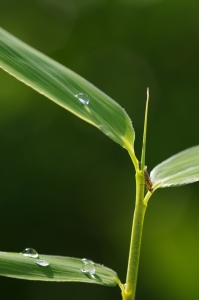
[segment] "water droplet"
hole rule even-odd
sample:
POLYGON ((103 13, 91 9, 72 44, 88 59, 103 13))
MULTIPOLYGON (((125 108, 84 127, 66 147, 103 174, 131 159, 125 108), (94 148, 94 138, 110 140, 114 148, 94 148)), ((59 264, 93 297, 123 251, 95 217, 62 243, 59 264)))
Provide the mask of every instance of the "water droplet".
POLYGON ((82 272, 92 276, 93 275, 94 275, 96 271, 94 262, 88 259, 84 258, 85 259, 82 259, 83 264, 81 270, 82 272))
POLYGON ((110 131, 106 125, 99 125, 99 129, 106 135, 109 136, 110 135, 110 131))
POLYGON ((39 256, 36 250, 32 248, 27 248, 21 252, 21 254, 27 257, 33 258, 37 258, 39 256))
POLYGON ((49 263, 47 261, 43 260, 36 260, 35 263, 41 266, 45 266, 43 267, 48 266, 49 266, 49 263))
POLYGON ((81 103, 85 105, 88 105, 90 100, 90 99, 88 95, 83 93, 80 93, 76 95, 76 96, 81 103))

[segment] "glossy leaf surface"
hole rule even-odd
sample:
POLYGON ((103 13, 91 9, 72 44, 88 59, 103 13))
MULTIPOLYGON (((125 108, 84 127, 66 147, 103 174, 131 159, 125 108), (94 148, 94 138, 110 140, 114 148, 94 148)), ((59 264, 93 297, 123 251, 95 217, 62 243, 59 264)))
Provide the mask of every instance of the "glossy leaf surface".
POLYGON ((48 255, 41 255, 37 258, 33 258, 27 257, 19 253, 14 253, 0 252, 0 275, 10 277, 29 280, 51 281, 60 282, 60 281, 67 282, 82 282, 98 284, 108 286, 115 286, 118 282, 118 277, 116 272, 102 265, 98 264, 94 264, 95 269, 95 273, 90 275, 81 271, 81 270, 84 265, 81 259, 74 258, 68 257, 52 256, 48 255), (39 265, 37 263, 38 259, 46 262, 50 265, 45 266, 39 265))
POLYGON ((109 97, 83 78, 72 71, 24 43, 0 28, 0 67, 18 79, 31 87, 35 90, 44 95, 80 118, 95 126, 113 140, 132 153, 133 152, 134 132, 131 121, 122 107, 109 97))
POLYGON ((164 161, 158 165, 151 171, 150 175, 154 188, 154 189, 173 186, 178 186, 187 184, 199 181, 199 145, 194 147, 190 148, 179 153, 175 155, 164 161))

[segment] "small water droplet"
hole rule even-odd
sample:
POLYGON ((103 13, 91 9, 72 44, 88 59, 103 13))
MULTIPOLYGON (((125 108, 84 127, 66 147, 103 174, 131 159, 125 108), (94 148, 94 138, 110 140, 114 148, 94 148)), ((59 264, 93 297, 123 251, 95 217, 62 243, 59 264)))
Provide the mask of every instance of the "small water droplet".
POLYGON ((43 260, 36 260, 35 263, 41 266, 45 266, 43 267, 48 266, 49 266, 49 263, 47 261, 43 260))
POLYGON ((88 95, 83 93, 80 93, 76 95, 76 96, 81 103, 85 105, 88 105, 90 100, 90 99, 88 95))
POLYGON ((116 135, 112 132, 110 130, 108 126, 106 125, 99 125, 99 129, 107 136, 117 143, 119 143, 119 139, 118 139, 117 135, 116 135))
POLYGON ((37 258, 39 256, 36 250, 32 248, 27 248, 21 252, 21 254, 27 257, 33 258, 37 258))
POLYGON ((109 136, 110 135, 110 131, 106 125, 99 125, 99 129, 106 135, 109 136))
POLYGON ((94 275, 96 271, 94 262, 88 259, 84 258, 85 259, 82 259, 83 264, 81 270, 82 272, 92 276, 93 275, 94 275))

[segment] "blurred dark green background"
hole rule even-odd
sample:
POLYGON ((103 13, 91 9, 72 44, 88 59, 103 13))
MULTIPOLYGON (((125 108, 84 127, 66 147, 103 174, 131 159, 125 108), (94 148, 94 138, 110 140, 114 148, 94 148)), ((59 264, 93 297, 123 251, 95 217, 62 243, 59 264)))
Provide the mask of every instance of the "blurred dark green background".
MULTIPOLYGON (((34 247, 39 253, 89 258, 116 270, 123 283, 125 279, 135 193, 134 170, 127 152, 108 138, 95 128, 77 118, 0 70, 0 180, 1 216, 0 220, 1 234, 1 251, 19 252, 28 247, 34 247)), ((149 170, 166 158, 186 148, 199 144, 198 128, 199 92, 199 2, 195 0, 117 0, 113 1, 101 0, 0 0, 0 24, 4 29, 83 76, 121 104, 132 119, 136 134, 136 154, 140 158, 146 90, 150 86, 150 102, 147 153, 147 165, 149 170)), ((183 187, 158 190, 150 200, 145 221, 136 300, 177 300, 199 300, 199 183, 183 187)), ((38 300, 71 299, 102 300, 121 299, 119 288, 108 288, 95 285, 72 283, 53 283, 31 282, 0 277, 2 299, 38 300)))

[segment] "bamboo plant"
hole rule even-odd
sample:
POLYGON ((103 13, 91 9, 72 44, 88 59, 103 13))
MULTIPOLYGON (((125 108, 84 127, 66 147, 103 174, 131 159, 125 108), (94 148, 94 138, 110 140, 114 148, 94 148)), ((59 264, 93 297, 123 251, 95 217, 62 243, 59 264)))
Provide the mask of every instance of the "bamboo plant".
POLYGON ((135 298, 142 234, 144 218, 149 199, 158 188, 174 186, 179 186, 198 181, 199 179, 199 146, 192 147, 173 156, 158 165, 148 174, 145 160, 146 146, 147 122, 149 98, 149 89, 147 89, 147 94, 142 151, 141 156, 141 160, 139 161, 134 151, 135 132, 129 117, 121 106, 90 83, 72 71, 41 53, 14 37, 4 30, 0 28, 0 67, 35 90, 90 124, 96 127, 111 139, 127 150, 129 154, 135 169, 136 191, 135 208, 134 213, 126 278, 126 282, 122 284, 116 272, 113 270, 85 258, 81 259, 77 258, 42 255, 38 254, 34 249, 28 248, 20 253, 14 253, 0 252, 0 275, 5 276, 22 279, 48 281, 63 281, 68 282, 73 281, 98 284, 108 286, 114 286, 119 285, 123 300, 134 300, 135 298))

